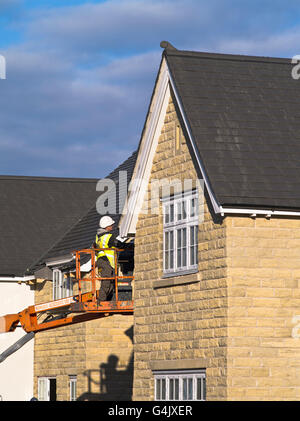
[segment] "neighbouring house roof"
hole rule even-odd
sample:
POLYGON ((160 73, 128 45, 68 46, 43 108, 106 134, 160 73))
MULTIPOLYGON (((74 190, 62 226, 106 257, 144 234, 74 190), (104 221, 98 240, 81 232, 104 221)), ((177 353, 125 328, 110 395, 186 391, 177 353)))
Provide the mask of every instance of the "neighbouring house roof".
POLYGON ((209 183, 218 203, 223 206, 281 209, 300 209, 300 80, 293 79, 291 74, 294 64, 288 59, 194 52, 177 50, 166 41, 161 44, 164 48, 163 56, 166 60, 174 88, 180 103, 209 183))
POLYGON ((96 187, 97 179, 36 177, 14 176, 0 176, 0 195, 1 199, 0 218, 1 235, 0 240, 0 276, 24 276, 30 265, 40 257, 42 253, 57 241, 95 202, 97 196, 96 187))
MULTIPOLYGON (((37 271, 39 268, 44 266, 46 262, 50 262, 64 257, 68 258, 74 250, 79 250, 90 247, 94 242, 97 230, 99 227, 99 220, 102 215, 98 212, 95 199, 87 211, 78 219, 72 225, 51 247, 47 249, 39 259, 31 266, 30 271, 31 273, 37 271)), ((126 198, 129 185, 136 160, 136 151, 130 157, 108 175, 106 178, 115 182, 116 188, 115 192, 110 193, 116 195, 116 214, 110 215, 115 221, 117 227, 121 214, 123 205, 119 202, 119 198, 126 198), (127 176, 127 180, 123 179, 121 183, 119 183, 119 177, 127 176)), ((97 191, 97 199, 101 195, 101 191, 97 191)), ((67 262, 66 267, 70 265, 67 262)))

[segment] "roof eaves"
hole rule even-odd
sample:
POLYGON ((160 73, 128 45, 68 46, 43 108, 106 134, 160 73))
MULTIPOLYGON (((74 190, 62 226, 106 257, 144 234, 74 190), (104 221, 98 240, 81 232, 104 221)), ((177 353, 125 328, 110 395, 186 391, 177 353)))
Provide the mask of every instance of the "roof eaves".
POLYGON ((56 182, 64 182, 85 183, 94 183, 99 179, 93 178, 79 178, 57 177, 53 177, 31 176, 27 176, 7 175, 0 175, 0 182, 1 180, 30 181, 35 181, 56 182))

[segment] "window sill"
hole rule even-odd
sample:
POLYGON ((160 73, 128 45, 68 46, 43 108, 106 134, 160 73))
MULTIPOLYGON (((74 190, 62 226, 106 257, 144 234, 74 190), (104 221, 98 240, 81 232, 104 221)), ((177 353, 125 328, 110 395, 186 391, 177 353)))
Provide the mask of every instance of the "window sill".
POLYGON ((153 286, 153 288, 158 288, 167 287, 185 284, 197 282, 201 281, 198 278, 198 268, 192 270, 172 273, 168 274, 164 274, 161 279, 154 281, 153 286))

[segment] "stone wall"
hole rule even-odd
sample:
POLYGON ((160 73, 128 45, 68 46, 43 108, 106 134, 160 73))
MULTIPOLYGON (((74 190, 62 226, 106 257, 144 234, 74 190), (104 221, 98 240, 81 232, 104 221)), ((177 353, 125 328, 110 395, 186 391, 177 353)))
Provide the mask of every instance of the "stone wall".
MULTIPOLYGON (((163 225, 161 204, 157 203, 157 213, 141 213, 137 224, 135 244, 135 261, 134 316, 115 316, 37 334, 35 342, 35 379, 39 376, 56 376, 58 400, 68 400, 68 375, 78 375, 78 396, 82 399, 131 399, 133 371, 132 326, 134 320, 134 367, 133 400, 154 400, 153 370, 164 368, 172 369, 205 368, 207 378, 207 400, 300 400, 300 394, 300 261, 299 257, 300 239, 300 221, 296 219, 228 216, 221 220, 214 218, 205 199, 204 208, 204 221, 199 224, 198 237, 198 272, 183 276, 163 278, 163 225)), ((170 101, 151 170, 151 177, 143 208, 150 209, 150 184, 152 180, 198 178, 185 137, 182 136, 180 147, 176 149, 175 136, 179 121, 172 99, 170 101)), ((52 283, 46 281, 36 293, 37 302, 51 301, 52 283)))
POLYGON ((300 294, 299 284, 300 276, 300 220, 274 217, 269 219, 262 217, 253 218, 247 217, 226 217, 226 240, 228 275, 228 400, 300 400, 300 343, 298 327, 300 319, 300 294))
MULTIPOLYGON (((199 243, 199 273, 163 279, 163 225, 161 209, 156 213, 140 214, 136 230, 135 249, 135 287, 134 302, 135 310, 134 319, 135 323, 134 400, 154 400, 154 392, 153 369, 162 365, 175 368, 205 368, 207 376, 207 399, 226 399, 226 362, 227 308, 225 230, 221 223, 213 221, 206 203, 204 209, 204 221, 199 227, 198 237, 199 243)), ((145 198, 143 209, 149 209, 150 189, 151 180, 172 179, 198 179, 192 160, 184 135, 182 136, 180 148, 176 150, 175 143, 176 128, 179 123, 173 101, 170 100, 153 163, 148 191, 145 198)))

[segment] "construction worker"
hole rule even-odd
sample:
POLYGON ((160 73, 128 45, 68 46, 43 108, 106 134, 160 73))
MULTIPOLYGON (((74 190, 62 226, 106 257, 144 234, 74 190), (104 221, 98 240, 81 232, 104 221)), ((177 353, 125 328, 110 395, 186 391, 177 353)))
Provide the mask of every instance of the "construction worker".
MULTIPOLYGON (((99 220, 100 229, 98 229, 94 246, 96 248, 102 249, 123 248, 123 244, 120 240, 120 237, 116 237, 116 236, 112 231, 114 227, 115 221, 109 216, 104 216, 99 220)), ((97 267, 100 272, 100 278, 111 278, 115 276, 115 258, 113 250, 104 250, 99 252, 96 256, 96 263, 97 267)), ((114 279, 110 279, 106 280, 101 280, 101 287, 99 293, 98 302, 103 301, 107 301, 111 300, 113 294, 114 284, 114 279)))

